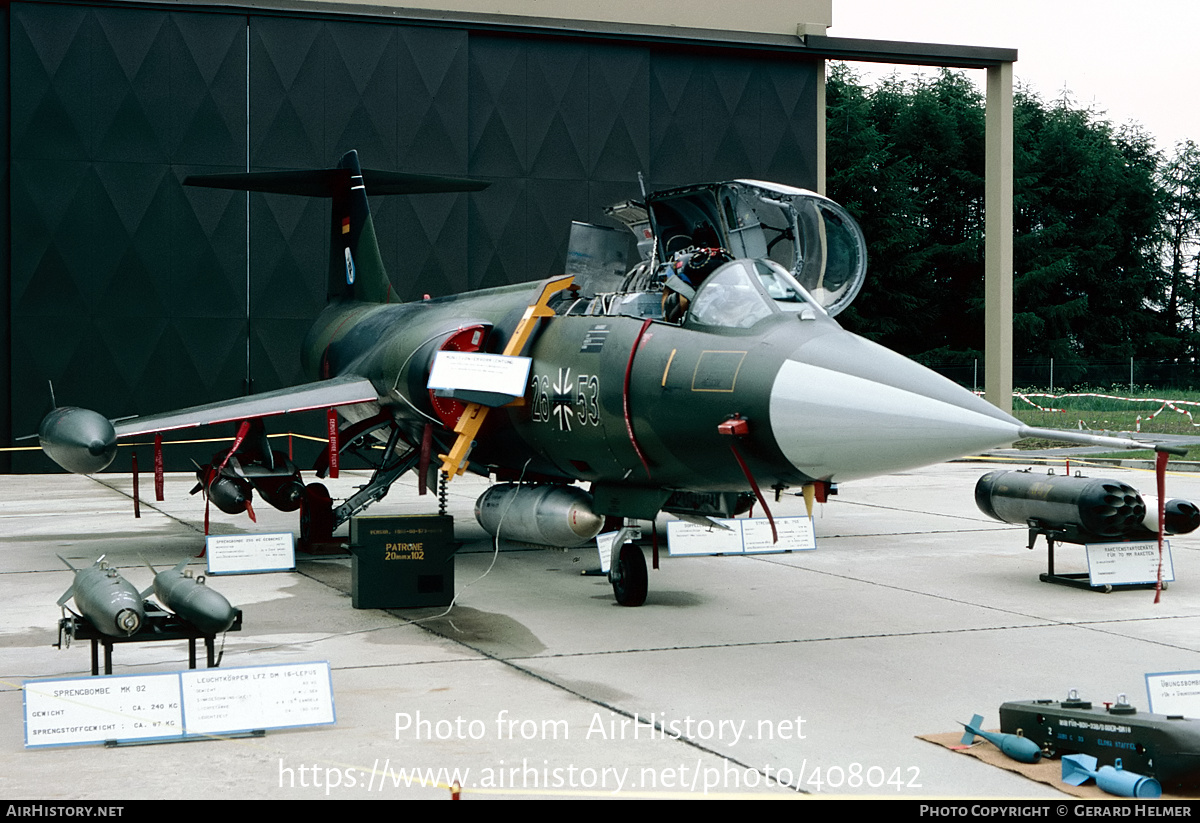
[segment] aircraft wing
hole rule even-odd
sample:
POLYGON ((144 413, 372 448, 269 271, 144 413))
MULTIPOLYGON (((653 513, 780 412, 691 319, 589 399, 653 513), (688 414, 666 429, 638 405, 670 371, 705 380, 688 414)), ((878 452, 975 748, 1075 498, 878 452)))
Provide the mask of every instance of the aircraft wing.
POLYGON ((118 438, 201 426, 206 425, 337 406, 377 401, 380 396, 369 379, 348 375, 268 392, 193 407, 176 411, 116 421, 113 427, 118 438))

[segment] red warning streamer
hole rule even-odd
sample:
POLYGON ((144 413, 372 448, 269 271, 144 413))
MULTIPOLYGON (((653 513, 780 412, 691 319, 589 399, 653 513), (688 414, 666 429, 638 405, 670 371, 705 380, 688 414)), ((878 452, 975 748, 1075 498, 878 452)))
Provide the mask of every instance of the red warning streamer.
POLYGON ((134 513, 135 518, 140 518, 140 505, 138 475, 138 464, 136 451, 131 455, 132 463, 132 479, 133 491, 134 513))
MULTIPOLYGON (((243 420, 240 425, 231 447, 219 466, 214 469, 210 464, 204 479, 205 509, 204 532, 207 537, 209 533, 210 521, 210 510, 209 487, 220 475, 229 460, 239 448, 248 432, 250 427, 250 420, 243 420)), ((205 557, 207 546, 195 557, 205 557)), ((253 512, 248 503, 247 510, 254 521, 253 512)))
POLYGON ((628 435, 632 445, 647 475, 648 479, 652 479, 649 465, 647 459, 642 451, 634 433, 631 414, 629 394, 632 369, 635 356, 643 340, 646 330, 651 325, 652 319, 646 317, 631 349, 624 377, 623 392, 622 398, 624 419, 628 435))
POLYGON ((237 434, 230 449, 216 470, 218 476, 227 464, 229 460, 236 452, 239 448, 248 432, 250 425, 250 420, 243 420, 240 424, 237 434))
POLYGON ((427 484, 428 472, 432 451, 432 424, 426 422, 424 426, 420 448, 418 467, 418 493, 422 496, 427 495, 427 484))
POLYGON ((1154 603, 1160 603, 1162 585, 1162 569, 1163 539, 1165 524, 1165 471, 1169 453, 1160 450, 1156 455, 1156 476, 1158 516, 1158 533, 1157 537, 1159 558, 1154 603))
POLYGON ((158 502, 164 502, 164 464, 162 446, 162 437, 161 433, 156 433, 154 440, 154 478, 155 500, 158 502))
POLYGON ((734 457, 747 479, 757 500, 762 507, 768 520, 772 533, 773 538, 772 542, 777 544, 778 540, 777 529, 772 514, 764 497, 756 481, 747 465, 737 449, 735 444, 731 443, 730 447, 734 457))
POLYGON ((331 407, 327 412, 327 422, 329 446, 329 477, 333 479, 337 479, 339 475, 339 455, 338 420, 336 411, 331 407))

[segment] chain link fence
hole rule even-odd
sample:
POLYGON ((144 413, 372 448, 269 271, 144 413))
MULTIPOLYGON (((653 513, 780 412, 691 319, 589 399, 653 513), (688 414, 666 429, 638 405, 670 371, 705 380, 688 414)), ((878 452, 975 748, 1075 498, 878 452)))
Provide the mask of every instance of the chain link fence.
MULTIPOLYGON (((1200 391, 1200 363, 1175 360, 1155 360, 1139 359, 1087 361, 1052 359, 1013 361, 1013 387, 1035 387, 1040 390, 1054 392, 1101 389, 1139 394, 1148 391, 1161 392, 1166 390, 1188 392, 1200 391)), ((964 363, 925 363, 929 368, 974 391, 982 391, 984 387, 984 367, 982 359, 964 363)))
MULTIPOLYGON (((1071 361, 1045 359, 1014 361, 1014 394, 1012 412, 1027 424, 1052 428, 1073 428, 1115 432, 1147 432, 1200 435, 1200 364, 1173 360, 1071 361)), ((963 363, 925 363, 928 367, 967 388, 981 393, 984 388, 983 363, 981 359, 963 363)))

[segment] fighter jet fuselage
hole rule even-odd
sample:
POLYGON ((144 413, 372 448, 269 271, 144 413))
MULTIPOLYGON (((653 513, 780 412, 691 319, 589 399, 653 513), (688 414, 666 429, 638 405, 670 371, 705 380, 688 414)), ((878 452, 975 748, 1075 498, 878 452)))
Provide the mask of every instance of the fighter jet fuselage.
MULTIPOLYGON (((356 153, 348 152, 335 169, 200 176, 184 180, 192 185, 331 198, 329 301, 304 344, 305 385, 114 423, 87 409, 56 409, 43 422, 40 438, 47 454, 69 470, 87 473, 109 465, 118 438, 224 422, 238 423, 234 445, 197 471, 198 490, 225 512, 252 514, 252 491, 283 511, 301 508, 302 531, 325 533, 386 494, 393 480, 413 469, 426 481, 440 464, 448 478, 467 470, 523 485, 502 495, 518 519, 558 518, 584 541, 595 535, 605 517, 652 518, 662 510, 689 517, 733 516, 766 499, 768 491, 811 484, 825 494, 838 482, 910 469, 1047 432, 1023 427, 1015 418, 921 365, 843 329, 834 318, 856 295, 866 274, 866 241, 851 215, 822 195, 774 183, 742 180, 660 191, 610 208, 607 213, 636 237, 639 260, 626 264, 629 238, 622 230, 574 223, 565 277, 398 304, 376 242, 366 191, 389 194, 479 190, 484 182, 360 170, 356 153), (269 415, 336 407, 346 422, 327 457, 374 442, 379 456, 371 482, 334 510, 322 484, 305 484, 296 465, 270 447, 261 420, 269 415), (447 387, 432 379, 439 361, 472 364, 447 387), (543 495, 536 485, 584 483, 583 494, 543 495), (506 375, 497 389, 491 369, 506 375)), ((612 578, 619 602, 636 605, 645 595, 644 563, 618 546, 612 578)), ((1066 432, 1058 438, 1129 448, 1136 442, 1066 432)), ((557 527, 529 533, 567 533, 557 527)))
MULTIPOLYGON (((556 300, 556 313, 542 322, 526 354, 532 359, 527 392, 520 402, 492 410, 470 459, 506 479, 537 478, 595 484, 602 514, 652 516, 651 501, 687 491, 750 495, 747 471, 763 487, 791 488, 815 481, 833 482, 915 467, 1015 439, 1017 422, 978 397, 907 359, 844 330, 825 313, 769 311, 770 298, 760 294, 765 315, 747 327, 678 323, 613 313, 591 313, 595 303, 568 291, 556 300)), ((488 350, 501 351, 525 308, 532 286, 525 284, 403 305, 336 304, 324 313, 306 342, 306 367, 313 378, 358 375, 372 380, 380 404, 343 409, 351 419, 365 419, 386 407, 416 444, 425 423, 433 420, 442 452, 449 448, 460 407, 440 401, 425 387, 432 359, 442 342, 467 330, 479 330, 488 350)))

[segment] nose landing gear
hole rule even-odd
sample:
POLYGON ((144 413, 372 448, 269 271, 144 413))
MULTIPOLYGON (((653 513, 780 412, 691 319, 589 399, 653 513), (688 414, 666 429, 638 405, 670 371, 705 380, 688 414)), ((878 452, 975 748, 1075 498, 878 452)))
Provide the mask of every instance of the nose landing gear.
POLYGON ((645 559, 641 548, 633 543, 624 543, 610 566, 609 577, 618 604, 625 606, 640 606, 645 602, 648 590, 648 575, 645 559))

